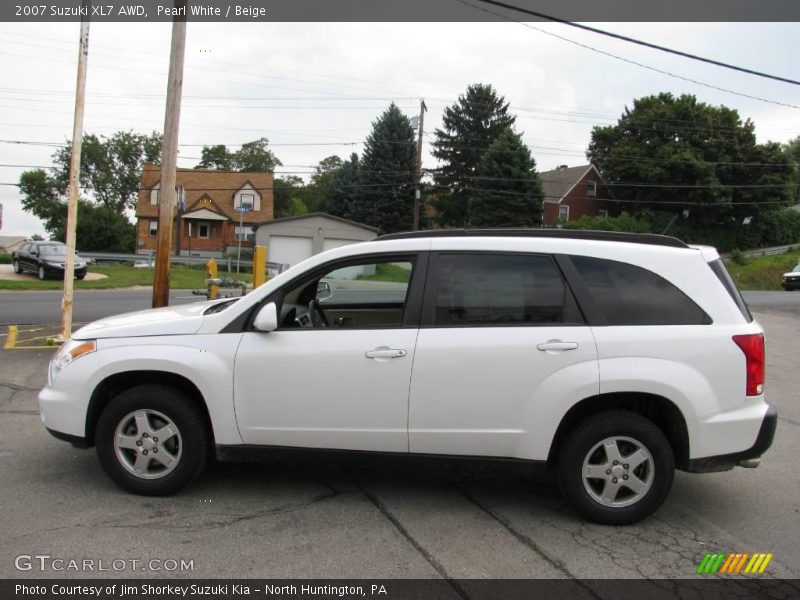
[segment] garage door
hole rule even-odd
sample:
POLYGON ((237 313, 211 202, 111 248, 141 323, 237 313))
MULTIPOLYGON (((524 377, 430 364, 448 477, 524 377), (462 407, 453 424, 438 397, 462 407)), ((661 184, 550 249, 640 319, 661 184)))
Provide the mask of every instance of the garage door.
POLYGON ((327 238, 323 240, 323 251, 329 250, 354 243, 355 243, 355 240, 350 240, 331 238, 327 238))
POLYGON ((271 235, 268 253, 268 261, 273 262, 294 265, 312 256, 312 237, 288 236, 283 236, 271 235))

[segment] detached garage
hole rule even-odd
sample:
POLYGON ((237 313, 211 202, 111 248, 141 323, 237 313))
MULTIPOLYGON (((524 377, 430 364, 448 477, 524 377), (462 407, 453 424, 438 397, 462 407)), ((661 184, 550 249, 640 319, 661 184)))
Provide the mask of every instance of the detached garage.
POLYGON ((287 217, 259 223, 254 226, 256 245, 264 245, 267 249, 267 260, 271 263, 279 263, 292 266, 318 253, 345 245, 375 239, 380 231, 376 228, 324 213, 312 213, 303 216, 287 217))

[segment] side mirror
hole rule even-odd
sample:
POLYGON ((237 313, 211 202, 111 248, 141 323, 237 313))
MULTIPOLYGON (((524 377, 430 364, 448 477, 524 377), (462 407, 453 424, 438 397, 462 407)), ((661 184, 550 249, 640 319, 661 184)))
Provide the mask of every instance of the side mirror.
POLYGON ((332 297, 332 291, 331 287, 329 283, 322 280, 318 282, 316 298, 319 300, 324 300, 328 299, 332 297))
POLYGON ((278 327, 278 321, 277 308, 275 302, 270 302, 262 307, 257 314, 253 322, 253 327, 258 330, 264 332, 270 332, 276 330, 278 327))

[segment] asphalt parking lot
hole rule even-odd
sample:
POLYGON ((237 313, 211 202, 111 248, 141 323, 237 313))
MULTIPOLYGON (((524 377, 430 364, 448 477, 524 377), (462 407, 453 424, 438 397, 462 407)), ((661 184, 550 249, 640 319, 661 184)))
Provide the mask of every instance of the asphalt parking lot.
MULTIPOLYGON (((51 348, 0 350, 0 561, 0 578, 141 576, 142 561, 162 560, 160 570, 148 564, 146 577, 499 578, 691 578, 707 551, 775 553, 764 577, 800 578, 800 479, 796 460, 800 454, 800 388, 797 384, 799 310, 763 310, 757 313, 768 334, 768 397, 781 413, 775 443, 759 468, 707 475, 677 474, 672 494, 656 515, 635 526, 613 528, 585 523, 562 499, 550 481, 487 469, 385 461, 288 460, 257 464, 215 464, 197 483, 178 495, 166 498, 136 497, 117 489, 101 470, 93 451, 80 451, 51 437, 40 424, 36 396, 45 379, 51 348), (16 569, 17 556, 38 554, 68 560, 94 560, 94 570, 16 569), (192 570, 165 570, 169 560, 192 561, 192 570), (109 570, 98 572, 101 560, 109 570)), ((39 337, 48 333, 19 331, 18 336, 39 337)))

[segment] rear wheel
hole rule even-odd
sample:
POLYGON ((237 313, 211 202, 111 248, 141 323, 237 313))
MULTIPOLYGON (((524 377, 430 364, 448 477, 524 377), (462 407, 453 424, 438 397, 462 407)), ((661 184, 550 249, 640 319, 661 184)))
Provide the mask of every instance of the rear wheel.
POLYGON ((22 270, 18 260, 14 258, 13 265, 13 269, 16 274, 18 274, 22 273, 22 270))
POLYGON ((38 279, 41 280, 45 280, 46 278, 46 272, 44 266, 40 265, 38 269, 38 279))
POLYGON ((174 493, 191 482, 202 472, 209 455, 209 435, 205 422, 195 404, 185 394, 171 387, 153 384, 136 386, 123 392, 113 399, 101 415, 96 428, 96 450, 102 466, 111 479, 126 490, 137 494, 158 496, 174 493))
POLYGON ((573 505, 583 516, 595 522, 620 525, 634 523, 652 514, 662 503, 670 490, 674 476, 674 457, 670 444, 659 428, 643 416, 629 411, 618 410, 599 413, 586 418, 572 430, 559 456, 559 482, 562 490, 573 505))

